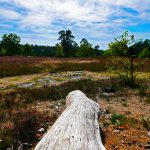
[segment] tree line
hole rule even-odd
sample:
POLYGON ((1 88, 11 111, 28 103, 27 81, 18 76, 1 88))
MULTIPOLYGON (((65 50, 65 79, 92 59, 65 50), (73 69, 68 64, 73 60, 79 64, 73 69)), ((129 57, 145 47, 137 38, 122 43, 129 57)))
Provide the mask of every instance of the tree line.
MULTIPOLYGON (((20 44, 21 40, 21 38, 16 34, 15 33, 5 34, 2 36, 2 40, 0 42, 0 55, 3 56, 21 55, 24 56, 36 56, 63 57, 85 57, 106 56, 112 56, 110 55, 117 56, 124 56, 126 51, 129 47, 135 57, 139 57, 143 58, 150 57, 150 40, 146 39, 145 41, 140 40, 129 45, 128 44, 126 40, 127 40, 128 32, 126 32, 122 35, 122 39, 118 40, 117 38, 112 42, 108 44, 108 50, 101 50, 99 45, 93 46, 87 39, 83 38, 78 45, 76 41, 74 36, 70 30, 63 30, 58 32, 59 38, 58 36, 58 40, 59 42, 54 46, 43 46, 27 44, 20 44)), ((130 38, 134 40, 134 35, 130 38)))

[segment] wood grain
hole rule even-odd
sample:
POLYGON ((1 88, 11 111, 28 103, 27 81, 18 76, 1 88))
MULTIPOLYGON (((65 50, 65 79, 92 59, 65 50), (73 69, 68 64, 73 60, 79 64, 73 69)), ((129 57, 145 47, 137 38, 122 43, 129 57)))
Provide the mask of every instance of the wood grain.
POLYGON ((80 91, 77 90, 70 93, 68 95, 66 99, 66 103, 67 107, 47 133, 41 140, 37 145, 34 150, 105 150, 105 148, 102 143, 101 140, 99 126, 98 118, 100 113, 100 109, 98 103, 97 103, 90 99, 86 97, 86 95, 80 91))

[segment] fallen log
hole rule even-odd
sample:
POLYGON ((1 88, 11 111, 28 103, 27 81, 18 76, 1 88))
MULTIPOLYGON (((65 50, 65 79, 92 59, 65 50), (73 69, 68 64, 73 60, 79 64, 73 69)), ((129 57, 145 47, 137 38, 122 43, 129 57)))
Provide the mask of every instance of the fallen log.
POLYGON ((80 91, 77 90, 70 93, 68 95, 66 99, 66 105, 67 107, 47 133, 41 140, 37 145, 34 150, 105 150, 105 147, 103 146, 100 134, 99 124, 98 120, 100 113, 100 109, 98 103, 97 103, 90 99, 86 97, 86 95, 80 91))

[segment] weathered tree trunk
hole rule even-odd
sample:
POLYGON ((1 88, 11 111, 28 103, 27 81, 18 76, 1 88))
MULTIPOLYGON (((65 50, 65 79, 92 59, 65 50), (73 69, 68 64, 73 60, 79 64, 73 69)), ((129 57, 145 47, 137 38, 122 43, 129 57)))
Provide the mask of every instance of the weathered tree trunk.
POLYGON ((66 99, 66 103, 67 107, 61 115, 47 133, 41 140, 37 145, 34 150, 105 150, 105 148, 102 143, 101 139, 100 134, 98 119, 100 113, 99 104, 90 99, 85 96, 85 94, 80 91, 74 91, 70 93, 69 93, 66 99))

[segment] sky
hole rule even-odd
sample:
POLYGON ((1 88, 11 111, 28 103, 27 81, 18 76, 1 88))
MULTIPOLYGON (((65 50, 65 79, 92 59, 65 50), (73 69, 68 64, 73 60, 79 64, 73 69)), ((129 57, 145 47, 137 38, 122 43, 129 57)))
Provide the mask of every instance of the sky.
POLYGON ((136 39, 142 38, 145 39, 150 39, 150 0, 0 0, 0 37, 6 33, 15 33, 21 37, 21 43, 27 43, 41 45, 54 45, 59 42, 58 40, 58 32, 61 30, 71 30, 78 44, 82 38, 88 39, 88 41, 94 45, 100 45, 101 49, 107 49, 108 43, 114 40, 114 38, 122 34, 123 32, 128 30, 130 34, 134 34, 136 39))

